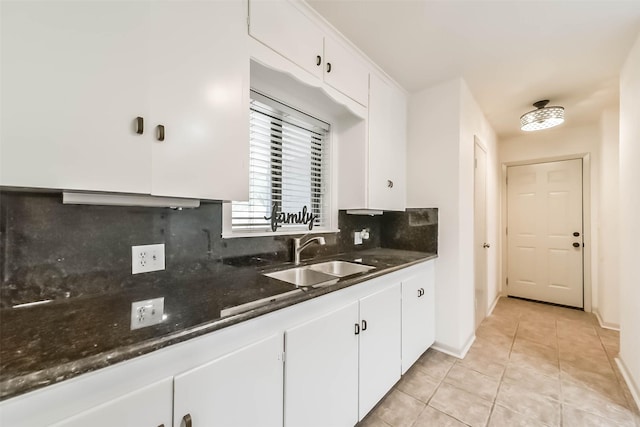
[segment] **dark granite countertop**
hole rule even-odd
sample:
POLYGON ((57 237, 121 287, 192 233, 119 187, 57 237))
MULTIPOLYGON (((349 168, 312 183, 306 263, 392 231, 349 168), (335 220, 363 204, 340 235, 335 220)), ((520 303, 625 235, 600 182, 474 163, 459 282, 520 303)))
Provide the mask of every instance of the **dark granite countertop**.
POLYGON ((130 289, 107 295, 75 298, 22 308, 0 309, 0 399, 5 399, 86 373, 268 313, 436 257, 430 253, 378 248, 364 251, 340 254, 312 261, 333 260, 353 261, 358 258, 364 264, 377 267, 373 270, 339 279, 333 285, 316 288, 301 288, 299 292, 291 292, 295 287, 284 282, 263 276, 263 272, 293 267, 291 263, 267 266, 247 265, 246 261, 237 265, 217 261, 209 265, 208 280, 187 278, 169 283, 146 286, 142 289, 130 289), (164 296, 167 320, 161 324, 136 330, 130 330, 131 302, 164 296), (265 298, 265 304, 222 317, 221 311, 265 298), (270 298, 289 293, 284 298, 270 298))

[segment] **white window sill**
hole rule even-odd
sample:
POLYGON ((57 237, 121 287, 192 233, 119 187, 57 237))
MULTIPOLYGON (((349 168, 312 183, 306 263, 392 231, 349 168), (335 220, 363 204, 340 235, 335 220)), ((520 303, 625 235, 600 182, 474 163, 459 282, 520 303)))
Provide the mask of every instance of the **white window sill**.
POLYGON ((223 232, 221 237, 224 239, 253 237, 279 236, 296 235, 316 234, 337 233, 341 231, 338 229, 319 229, 307 230, 292 230, 280 231, 272 232, 274 231, 254 232, 223 232))

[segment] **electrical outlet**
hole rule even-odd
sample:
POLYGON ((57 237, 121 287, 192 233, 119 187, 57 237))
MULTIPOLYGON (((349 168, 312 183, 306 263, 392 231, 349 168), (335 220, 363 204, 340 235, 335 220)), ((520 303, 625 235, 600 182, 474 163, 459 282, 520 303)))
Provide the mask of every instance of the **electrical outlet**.
POLYGON ((354 245, 361 245, 363 242, 362 235, 360 231, 356 231, 355 233, 354 231, 354 245))
POLYGON ((164 314, 164 297, 155 298, 155 299, 133 302, 131 308, 131 330, 137 329, 161 323, 166 317, 164 314))
POLYGON ((132 246, 132 274, 136 274, 154 271, 165 270, 165 248, 164 244, 154 244, 150 245, 132 246))

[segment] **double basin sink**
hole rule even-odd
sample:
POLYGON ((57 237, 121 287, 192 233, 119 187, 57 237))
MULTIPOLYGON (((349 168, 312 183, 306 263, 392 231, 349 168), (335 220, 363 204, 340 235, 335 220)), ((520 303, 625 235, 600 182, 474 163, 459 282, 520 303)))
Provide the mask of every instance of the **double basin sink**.
POLYGON ((361 264, 342 261, 330 261, 320 263, 291 268, 270 273, 264 273, 262 275, 294 285, 296 289, 276 295, 236 306, 223 309, 220 314, 221 317, 238 314, 267 305, 301 292, 302 288, 324 287, 337 283, 340 278, 365 272, 376 268, 374 267, 361 264))
POLYGON ((336 283, 340 278, 365 272, 374 269, 375 267, 354 263, 342 261, 329 261, 316 264, 309 265, 263 274, 266 276, 292 284, 298 287, 314 287, 331 285, 336 283))

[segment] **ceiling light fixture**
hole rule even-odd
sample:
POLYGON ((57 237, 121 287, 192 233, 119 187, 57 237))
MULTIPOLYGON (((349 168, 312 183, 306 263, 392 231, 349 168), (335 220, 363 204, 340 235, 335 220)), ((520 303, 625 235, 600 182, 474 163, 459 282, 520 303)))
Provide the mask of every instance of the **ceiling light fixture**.
POLYGON ((550 100, 542 100, 532 104, 538 109, 528 112, 520 117, 522 131, 535 131, 550 128, 562 124, 564 121, 564 108, 559 106, 546 107, 550 100))

